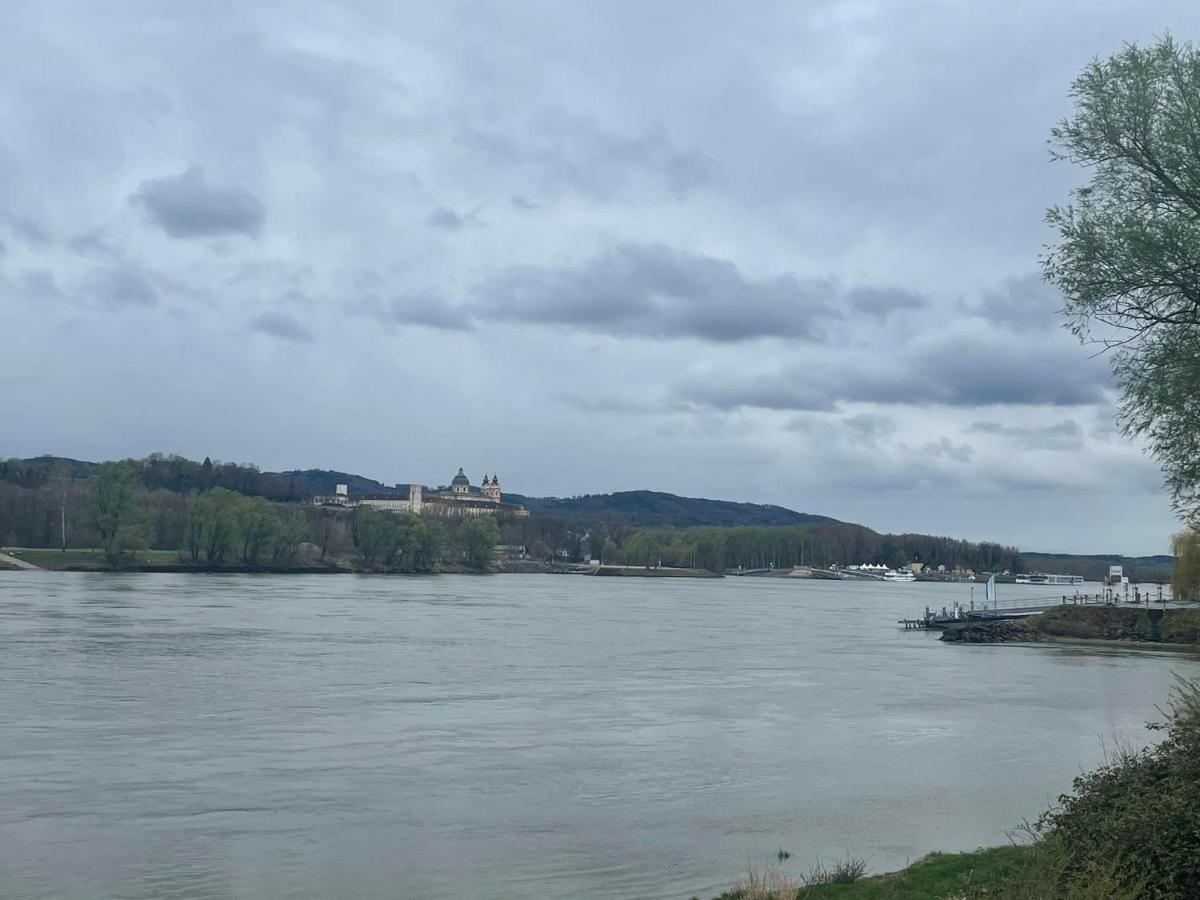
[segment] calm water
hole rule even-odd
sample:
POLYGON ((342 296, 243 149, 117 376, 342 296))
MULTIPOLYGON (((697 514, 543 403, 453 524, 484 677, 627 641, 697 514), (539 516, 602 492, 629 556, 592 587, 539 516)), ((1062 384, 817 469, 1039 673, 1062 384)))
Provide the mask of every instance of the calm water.
MULTIPOLYGON (((798 870, 817 857, 864 855, 874 870, 892 869, 928 851, 999 843, 1025 817, 1033 817, 1116 737, 1144 743, 1142 724, 1168 696, 1173 673, 1200 675, 1197 657, 1151 651, 939 644, 935 635, 897 631, 896 618, 966 597, 967 586, 759 580, 685 581, 534 576, 409 578, 4 573, 0 578, 0 895, 7 897, 130 897, 681 898, 715 893, 754 860, 788 849, 798 870)), ((1045 594, 1036 587, 1001 587, 1004 597, 1045 594)))

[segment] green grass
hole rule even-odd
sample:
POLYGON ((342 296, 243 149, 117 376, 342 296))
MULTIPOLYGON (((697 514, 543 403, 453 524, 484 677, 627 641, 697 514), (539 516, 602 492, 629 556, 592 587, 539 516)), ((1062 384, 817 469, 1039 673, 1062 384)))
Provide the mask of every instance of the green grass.
MULTIPOLYGON (((97 549, 82 549, 70 548, 64 551, 51 548, 6 548, 5 552, 14 557, 42 568, 51 569, 61 569, 71 567, 84 567, 109 568, 102 551, 97 549)), ((140 550, 133 555, 138 564, 169 565, 178 564, 178 552, 173 550, 140 550)))
POLYGON ((852 884, 817 885, 800 889, 796 900, 941 900, 948 897, 985 896, 1015 881, 1034 864, 1035 849, 1022 846, 1009 846, 981 850, 970 853, 932 853, 899 872, 867 878, 852 884))

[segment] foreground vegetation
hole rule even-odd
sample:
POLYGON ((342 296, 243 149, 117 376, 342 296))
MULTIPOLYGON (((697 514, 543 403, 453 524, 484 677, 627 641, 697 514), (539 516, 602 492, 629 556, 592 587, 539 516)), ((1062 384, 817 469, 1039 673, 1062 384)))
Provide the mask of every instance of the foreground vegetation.
POLYGON ((817 868, 805 876, 787 877, 777 869, 752 871, 735 889, 722 895, 720 900, 964 900, 1045 900, 1050 897, 1065 900, 1183 900, 1196 897, 1200 878, 1200 685, 1179 681, 1164 722, 1151 725, 1166 734, 1156 747, 1141 750, 1119 749, 1100 768, 1076 777, 1071 791, 1025 830, 1028 843, 961 854, 932 854, 899 872, 866 878, 857 878, 857 870, 839 879, 834 870, 817 868))

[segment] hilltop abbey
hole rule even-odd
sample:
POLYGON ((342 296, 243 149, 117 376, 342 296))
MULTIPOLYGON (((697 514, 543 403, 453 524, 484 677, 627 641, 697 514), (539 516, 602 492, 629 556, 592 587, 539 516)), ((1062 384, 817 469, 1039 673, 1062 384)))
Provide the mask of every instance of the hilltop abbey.
POLYGON ((481 486, 474 488, 460 466, 448 487, 442 487, 436 490, 427 490, 420 484, 397 484, 394 491, 350 496, 347 485, 339 484, 334 495, 313 497, 313 504, 351 507, 366 506, 394 512, 447 516, 471 516, 504 514, 527 517, 528 512, 523 506, 503 502, 498 475, 485 476, 481 486))

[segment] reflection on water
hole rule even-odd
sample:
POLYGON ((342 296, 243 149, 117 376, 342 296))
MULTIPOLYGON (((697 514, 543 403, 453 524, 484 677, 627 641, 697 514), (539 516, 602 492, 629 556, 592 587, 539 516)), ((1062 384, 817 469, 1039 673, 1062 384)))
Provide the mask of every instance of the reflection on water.
POLYGON ((850 851, 886 870, 929 851, 1003 842, 1007 831, 1048 804, 1113 738, 1147 741, 1142 725, 1167 698, 1174 673, 1200 675, 1195 655, 1089 645, 959 646, 895 628, 896 618, 962 599, 963 586, 758 580, 679 581, 532 576, 415 578, 48 574, 4 573, 0 583, 0 891, 3 897, 680 897, 717 892, 752 859, 787 848, 796 867, 850 851))

